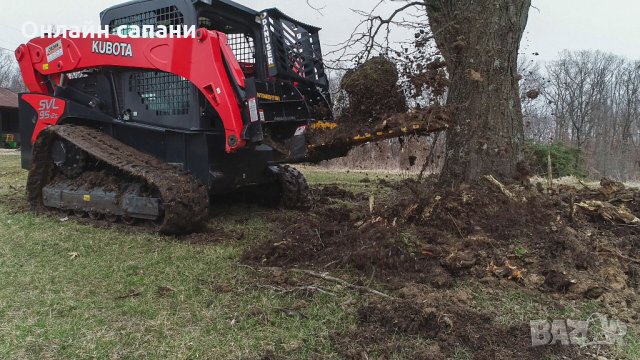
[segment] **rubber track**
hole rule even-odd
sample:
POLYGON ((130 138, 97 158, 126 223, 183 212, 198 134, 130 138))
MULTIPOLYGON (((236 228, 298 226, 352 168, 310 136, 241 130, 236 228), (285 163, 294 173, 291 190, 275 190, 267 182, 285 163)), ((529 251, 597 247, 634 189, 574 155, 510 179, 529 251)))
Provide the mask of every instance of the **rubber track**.
POLYGON ((32 168, 29 173, 27 185, 27 194, 29 202, 36 209, 44 208, 42 200, 42 189, 52 177, 53 165, 50 148, 55 138, 62 138, 72 143, 97 159, 133 177, 145 182, 158 190, 161 196, 164 213, 162 221, 158 226, 157 230, 163 233, 176 234, 191 232, 197 229, 208 218, 208 189, 195 177, 167 163, 133 148, 96 129, 74 125, 62 125, 49 127, 40 134, 33 148, 32 168))

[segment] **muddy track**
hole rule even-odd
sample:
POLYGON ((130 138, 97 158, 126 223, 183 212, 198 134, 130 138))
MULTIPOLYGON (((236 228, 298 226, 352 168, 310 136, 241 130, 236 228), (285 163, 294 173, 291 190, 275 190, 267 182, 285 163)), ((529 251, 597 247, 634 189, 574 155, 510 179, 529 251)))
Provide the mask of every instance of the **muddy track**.
POLYGON ((45 209, 42 200, 42 189, 51 179, 55 172, 50 150, 54 140, 58 138, 64 139, 72 143, 96 159, 117 169, 127 175, 145 182, 157 190, 161 196, 164 214, 156 229, 164 233, 172 234, 187 233, 195 230, 207 219, 208 197, 208 190, 200 181, 191 175, 171 165, 122 143, 106 134, 96 129, 73 125, 52 126, 43 131, 34 145, 32 167, 28 177, 27 188, 28 202, 37 210, 45 209))

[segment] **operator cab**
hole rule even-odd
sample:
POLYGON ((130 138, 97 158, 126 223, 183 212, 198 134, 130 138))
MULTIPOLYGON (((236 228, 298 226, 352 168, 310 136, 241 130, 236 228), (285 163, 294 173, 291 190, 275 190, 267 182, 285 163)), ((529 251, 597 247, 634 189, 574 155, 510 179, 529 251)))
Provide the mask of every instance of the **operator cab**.
POLYGON ((256 22, 259 14, 251 9, 221 2, 216 6, 196 6, 198 17, 198 28, 204 27, 210 30, 215 30, 226 34, 228 42, 246 77, 259 77, 263 79, 266 77, 257 75, 261 74, 266 74, 266 70, 263 64, 258 64, 257 50, 257 46, 261 46, 261 35, 256 22), (258 65, 260 68, 258 72, 258 65))
MULTIPOLYGON (((329 92, 328 79, 325 73, 319 39, 319 28, 294 20, 275 8, 259 12, 229 0, 136 0, 109 8, 101 13, 101 24, 113 29, 123 26, 135 25, 196 26, 225 33, 229 44, 248 82, 254 84, 260 107, 260 119, 263 124, 278 123, 265 126, 264 132, 288 136, 301 125, 316 120, 327 120, 331 118, 331 102, 329 92)), ((195 88, 175 75, 151 72, 129 71, 116 76, 121 97, 120 106, 139 116, 132 120, 165 127, 177 127, 189 130, 205 130, 219 127, 219 122, 190 109, 202 108, 202 97, 195 88)))

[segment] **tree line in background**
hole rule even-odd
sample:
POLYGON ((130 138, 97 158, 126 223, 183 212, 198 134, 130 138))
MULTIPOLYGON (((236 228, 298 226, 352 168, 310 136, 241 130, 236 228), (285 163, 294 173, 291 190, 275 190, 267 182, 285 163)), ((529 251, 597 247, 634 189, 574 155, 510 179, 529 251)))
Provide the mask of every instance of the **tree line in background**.
MULTIPOLYGON (((520 85, 528 159, 533 170, 542 174, 547 172, 547 155, 551 152, 554 176, 574 175, 594 178, 609 177, 622 180, 638 179, 640 175, 640 61, 632 61, 617 55, 594 51, 564 51, 554 60, 544 64, 526 57, 520 59, 519 72, 522 77, 520 85)), ((426 169, 435 173, 442 164, 444 146, 433 146, 434 152, 441 152, 429 157, 421 152, 432 147, 433 139, 409 140, 410 147, 394 139, 378 145, 369 145, 353 150, 349 157, 328 162, 325 166, 331 168, 347 168, 380 169, 396 171, 421 171, 424 161, 431 160, 426 169)), ((343 106, 343 99, 338 88, 334 86, 333 92, 336 96, 338 107, 343 106)))
POLYGON ((619 56, 598 51, 565 51, 555 60, 543 67, 539 65, 528 66, 524 63, 523 106, 526 138, 534 144, 553 145, 557 149, 560 145, 574 149, 577 156, 575 169, 578 175, 583 174, 593 178, 608 177, 624 180, 638 178, 640 174, 640 61, 631 61, 619 56), (534 89, 540 93, 540 97, 532 98, 527 96, 527 89, 534 89))

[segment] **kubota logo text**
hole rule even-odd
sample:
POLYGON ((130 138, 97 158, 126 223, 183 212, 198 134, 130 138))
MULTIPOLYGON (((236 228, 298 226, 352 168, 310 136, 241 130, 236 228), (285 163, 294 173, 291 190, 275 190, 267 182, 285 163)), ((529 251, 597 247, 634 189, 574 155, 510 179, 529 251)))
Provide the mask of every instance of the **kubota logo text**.
POLYGON ((108 55, 128 57, 133 57, 132 47, 131 44, 126 43, 122 43, 101 41, 93 41, 92 46, 92 52, 94 53, 108 55))

